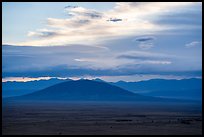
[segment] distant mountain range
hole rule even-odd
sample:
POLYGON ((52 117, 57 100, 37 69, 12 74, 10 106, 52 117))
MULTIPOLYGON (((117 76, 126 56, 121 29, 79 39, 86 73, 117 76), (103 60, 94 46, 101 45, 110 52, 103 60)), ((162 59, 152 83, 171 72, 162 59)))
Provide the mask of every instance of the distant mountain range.
POLYGON ((144 95, 159 97, 164 97, 173 98, 184 99, 201 100, 202 98, 202 79, 190 78, 192 79, 173 80, 155 79, 144 81, 135 82, 131 82, 119 81, 120 82, 110 83, 112 84, 125 89, 132 92, 137 93, 144 95))
POLYGON ((155 79, 148 80, 144 81, 135 82, 131 82, 119 81, 111 84, 113 84, 129 90, 132 91, 148 91, 153 90, 151 91, 160 90, 167 90, 165 89, 172 90, 186 90, 193 89, 202 88, 202 79, 191 78, 191 79, 173 80, 155 79))
POLYGON ((72 101, 162 101, 167 101, 166 99, 162 99, 153 97, 144 96, 134 93, 128 91, 113 85, 103 82, 94 81, 90 80, 78 80, 76 81, 69 81, 60 83, 49 87, 29 94, 16 97, 12 97, 9 99, 24 100, 47 100, 51 101, 58 100, 63 101, 61 100, 72 101))
MULTIPOLYGON (((2 82, 2 92, 3 90, 2 95, 3 97, 7 97, 18 96, 27 94, 43 89, 56 84, 67 81, 71 81, 73 80, 66 78, 68 79, 60 79, 56 78, 52 78, 48 80, 37 80, 25 82, 18 82, 14 81, 2 82)), ((106 82, 100 79, 96 78, 96 79, 93 80, 95 81, 104 82, 106 82)), ((81 80, 83 80, 82 78, 81 80)))
POLYGON ((55 84, 67 81, 69 81, 72 79, 67 79, 63 80, 63 79, 52 78, 48 80, 39 80, 24 82, 16 82, 14 81, 2 82, 2 96, 5 97, 18 96, 34 92, 35 91, 36 91, 46 88, 55 84))
MULTIPOLYGON (((135 82, 127 82, 123 81, 115 82, 110 82, 109 84, 122 88, 125 92, 136 93, 141 95, 157 97, 171 98, 180 99, 201 100, 202 100, 202 79, 197 79, 193 78, 191 79, 174 80, 154 79, 145 81, 135 82)), ((2 93, 3 97, 21 96, 22 95, 33 93, 40 90, 44 90, 45 88, 49 88, 56 84, 59 84, 63 82, 71 82, 69 81, 75 82, 70 79, 63 80, 55 78, 53 78, 49 80, 44 80, 25 82, 2 82, 2 87, 3 91, 2 93)), ((107 84, 109 83, 102 80, 97 78, 98 79, 91 80, 97 82, 102 82, 107 84)), ((83 84, 83 88, 87 88, 85 89, 92 88, 84 85, 83 84)), ((60 87, 57 88, 61 89, 60 87)))

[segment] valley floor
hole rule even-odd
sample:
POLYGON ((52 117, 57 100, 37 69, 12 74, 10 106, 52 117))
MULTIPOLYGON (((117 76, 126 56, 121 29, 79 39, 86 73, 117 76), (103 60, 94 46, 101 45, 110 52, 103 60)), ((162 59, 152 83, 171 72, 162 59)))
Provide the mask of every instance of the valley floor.
POLYGON ((191 103, 187 104, 177 103, 163 104, 156 103, 122 102, 51 102, 21 102, 3 101, 2 112, 3 115, 2 120, 2 125, 3 135, 51 135, 64 135, 62 134, 75 135, 95 135, 99 134, 103 135, 107 134, 130 135, 159 135, 157 134, 166 135, 202 135, 202 114, 201 105, 191 103))

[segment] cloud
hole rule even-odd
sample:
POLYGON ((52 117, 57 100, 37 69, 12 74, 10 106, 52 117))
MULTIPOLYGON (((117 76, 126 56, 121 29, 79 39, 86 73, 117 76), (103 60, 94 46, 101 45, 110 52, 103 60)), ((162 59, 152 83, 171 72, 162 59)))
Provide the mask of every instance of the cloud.
POLYGON ((53 77, 39 77, 35 78, 27 77, 6 77, 2 79, 2 82, 14 81, 21 82, 35 81, 38 80, 48 80, 52 78, 55 78, 53 77))
POLYGON ((3 78, 8 77, 52 77, 77 77, 81 78, 85 76, 99 77, 99 76, 103 77, 118 76, 128 76, 134 78, 135 78, 134 75, 138 75, 139 74, 140 76, 147 75, 158 75, 166 77, 165 76, 165 75, 178 76, 200 77, 202 76, 202 72, 201 70, 193 71, 165 71, 157 70, 159 71, 153 70, 149 69, 151 68, 146 69, 150 71, 146 71, 135 69, 113 69, 115 70, 109 69, 102 69, 104 70, 98 69, 97 70, 95 69, 77 68, 67 68, 67 66, 63 65, 59 66, 51 67, 48 69, 21 71, 3 72, 2 75, 3 78))
POLYGON ((139 55, 141 56, 137 55, 135 56, 133 55, 121 55, 116 58, 118 58, 129 59, 134 60, 136 61, 132 64, 141 64, 139 65, 144 64, 151 64, 156 65, 160 64, 163 65, 167 65, 173 63, 170 61, 164 59, 166 58, 162 58, 158 56, 159 57, 155 56, 149 56, 143 55, 145 56, 141 55, 143 56, 139 55))
MULTIPOLYGON (((167 55, 159 53, 155 53, 142 51, 136 51, 118 52, 114 52, 108 51, 110 52, 103 53, 94 57, 75 58, 74 61, 82 63, 80 64, 85 66, 86 63, 86 68, 93 69, 110 69, 127 68, 132 65, 138 66, 138 65, 142 66, 143 65, 148 65, 148 64, 152 65, 152 66, 161 64, 162 65, 168 65, 172 63, 173 62, 169 61, 170 59, 174 57, 174 56, 167 55)), ((132 68, 135 69, 137 68, 132 68)))
POLYGON ((64 7, 65 9, 70 8, 78 8, 78 6, 73 6, 69 5, 64 7))
POLYGON ((17 71, 22 71, 47 69, 48 68, 54 66, 64 65, 65 64, 70 67, 75 66, 84 66, 79 63, 77 63, 73 60, 82 56, 89 57, 93 57, 97 56, 94 54, 101 54, 106 52, 109 51, 108 48, 102 46, 76 45, 69 45, 67 46, 59 46, 39 47, 31 46, 27 47, 23 46, 3 46, 2 54, 3 62, 3 68, 2 66, 3 71, 10 71, 8 72, 17 71))
POLYGON ((165 61, 151 60, 146 60, 141 63, 146 64, 163 64, 161 65, 171 64, 173 62, 169 61, 165 61))
POLYGON ((67 6, 66 5, 65 10, 68 14, 68 15, 73 16, 84 17, 88 17, 93 19, 98 18, 102 18, 102 15, 104 15, 100 12, 96 11, 92 9, 87 9, 82 7, 76 6, 67 6))
POLYGON ((153 47, 154 47, 153 43, 148 43, 150 42, 146 43, 148 42, 143 42, 139 44, 138 47, 143 50, 147 50, 152 48, 153 47))
POLYGON ((31 32, 33 31, 28 32, 28 36, 31 37, 45 37, 43 38, 48 37, 53 37, 58 35, 60 34, 55 31, 50 30, 46 29, 40 29, 35 32, 31 32))
MULTIPOLYGON (((153 79, 175 79, 179 80, 181 79, 192 78, 191 76, 183 76, 167 75, 169 74, 165 75, 157 75, 145 74, 139 75, 141 74, 134 74, 136 75, 131 75, 115 76, 100 76, 102 77, 98 76, 100 77, 96 77, 106 81, 111 82, 118 82, 119 80, 131 82, 140 81, 148 80, 153 79)), ((89 79, 93 79, 95 78, 91 78, 89 79)), ((197 78, 201 78, 199 77, 197 77, 197 78)), ((193 79, 194 78, 195 78, 194 76, 193 79)))
POLYGON ((151 59, 153 57, 145 56, 131 55, 120 55, 116 58, 120 58, 131 59, 137 59, 142 60, 151 59))
MULTIPOLYGON (((61 71, 63 76, 63 72, 69 73, 69 74, 75 70, 81 70, 83 73, 85 69, 86 70, 100 73, 104 71, 109 71, 110 73, 114 73, 114 71, 122 71, 127 69, 130 70, 139 70, 144 67, 148 67, 152 68, 156 70, 160 68, 159 65, 167 65, 171 62, 165 59, 162 59, 162 54, 147 52, 136 51, 122 52, 114 52, 105 48, 100 48, 103 46, 95 47, 84 45, 70 45, 68 46, 60 46, 38 47, 32 46, 34 47, 20 46, 3 46, 2 55, 3 63, 2 70, 4 74, 13 73, 17 73, 19 74, 33 72, 38 73, 45 75, 49 74, 54 71, 61 71)), ((124 73, 128 73, 125 70, 124 73)))
POLYGON ((28 75, 32 73, 41 76, 49 76, 51 73, 53 77, 54 74, 61 75, 74 75, 81 74, 108 75, 115 75, 119 74, 122 75, 151 72, 152 73, 167 71, 180 71, 199 70, 201 66, 199 62, 195 64, 195 59, 183 58, 170 54, 145 51, 130 50, 114 51, 100 45, 93 46, 85 45, 78 45, 74 45, 60 46, 47 46, 43 47, 29 46, 2 46, 2 73, 5 75, 17 74, 19 75, 24 74, 28 75))
POLYGON ((125 55, 119 55, 117 58, 131 59, 136 60, 156 60, 161 59, 159 60, 164 59, 171 59, 169 57, 165 57, 155 56, 150 56, 152 55, 146 56, 145 54, 143 55, 129 55, 123 54, 125 55))
MULTIPOLYGON (((104 11, 98 11, 94 9, 89 9, 77 6, 66 6, 64 10, 68 17, 64 18, 47 18, 46 26, 42 29, 38 29, 28 32, 28 40, 20 43, 17 43, 16 46, 2 46, 2 68, 3 76, 69 76, 98 75, 102 76, 133 75, 140 73, 159 74, 166 73, 178 74, 173 72, 175 71, 184 72, 201 70, 202 66, 200 55, 188 50, 182 51, 185 54, 180 54, 179 48, 177 48, 180 43, 186 42, 186 39, 192 41, 192 31, 190 36, 186 34, 181 36, 177 32, 186 33, 177 29, 181 26, 184 28, 188 28, 183 20, 179 25, 170 22, 168 25, 161 21, 161 17, 172 15, 174 15, 174 18, 179 18, 182 12, 183 16, 190 12, 198 3, 163 3, 157 2, 155 3, 117 3, 112 9, 104 11), (176 35, 173 33, 176 29, 176 35), (160 20, 157 22, 154 20, 160 20)), ((194 41, 185 45, 187 47, 194 47, 198 45, 198 41, 194 41)))
POLYGON ((159 60, 157 59, 162 60, 160 59, 168 60, 172 58, 174 58, 177 56, 165 54, 153 52, 141 51, 129 51, 127 52, 119 53, 117 56, 117 58, 131 59, 142 60, 152 60, 150 59, 155 60, 159 60))
POLYGON ((122 21, 122 19, 115 18, 111 18, 108 20, 107 21, 115 22, 122 21))
POLYGON ((188 43, 184 46, 187 48, 191 48, 201 45, 201 42, 197 41, 193 41, 193 42, 188 43))
MULTIPOLYGON (((35 39, 29 39, 23 42, 15 43, 17 45, 26 45, 30 46, 34 45, 39 46, 57 45, 76 44, 83 44, 85 40, 87 44, 95 44, 99 42, 116 38, 134 36, 139 36, 141 35, 162 33, 173 30, 179 28, 175 25, 169 24, 168 25, 160 23, 159 24, 154 22, 155 19, 160 19, 160 15, 161 16, 168 14, 178 13, 178 11, 184 12, 191 8, 201 3, 178 2, 180 3, 157 2, 153 3, 124 2, 126 3, 116 3, 115 7, 109 10, 105 11, 99 11, 92 9, 85 8, 78 6, 66 6, 64 9, 67 15, 71 15, 67 18, 47 18, 47 26, 43 29, 37 29, 36 31, 32 31, 27 34, 31 37, 38 37, 35 39)), ((140 45, 141 49, 148 49, 152 47, 152 44, 140 45)), ((148 41, 150 39, 143 39, 144 41, 147 40, 148 41)), ((183 26, 186 24, 182 24, 183 26)))
POLYGON ((152 36, 140 36, 142 37, 138 37, 133 40, 136 41, 141 42, 152 41, 156 39, 156 38, 152 36))
POLYGON ((171 74, 176 75, 192 75, 201 76, 202 72, 198 67, 192 68, 188 66, 193 66, 189 60, 185 63, 186 60, 177 58, 177 56, 161 53, 152 52, 148 51, 117 51, 108 50, 105 48, 94 47, 87 45, 82 45, 56 46, 43 47, 27 46, 8 46, 3 45, 2 48, 2 77, 43 77, 47 76, 52 77, 71 77, 78 76, 78 77, 86 75, 95 76, 114 76, 133 75, 138 74, 167 75, 171 74), (199 72, 194 72, 199 70, 199 72))
POLYGON ((136 75, 131 75, 113 76, 96 76, 84 75, 80 76, 62 77, 8 77, 2 78, 2 82, 7 82, 11 81, 24 82, 40 80, 48 80, 54 78, 65 80, 68 79, 77 80, 82 79, 86 79, 93 80, 97 78, 104 80, 108 82, 118 82, 120 80, 130 82, 142 81, 146 80, 155 79, 175 79, 179 80, 181 79, 198 78, 202 78, 198 76, 191 77, 193 76, 182 76, 170 75, 157 75, 145 74, 139 75, 141 74, 134 74, 136 75))
POLYGON ((138 47, 143 50, 147 50, 153 48, 154 46, 153 42, 156 38, 153 36, 142 36, 138 37, 132 40, 138 42, 138 44, 139 42, 138 47))

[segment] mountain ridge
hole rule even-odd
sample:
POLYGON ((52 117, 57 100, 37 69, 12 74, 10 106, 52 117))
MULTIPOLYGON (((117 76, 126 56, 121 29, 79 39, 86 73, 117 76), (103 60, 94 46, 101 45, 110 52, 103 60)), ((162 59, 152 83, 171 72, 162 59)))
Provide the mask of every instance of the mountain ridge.
POLYGON ((107 83, 88 80, 78 80, 74 81, 68 81, 60 83, 54 85, 38 91, 25 95, 17 97, 10 97, 10 99, 23 100, 52 100, 52 101, 56 100, 77 101, 162 101, 168 101, 168 99, 157 98, 153 97, 145 96, 133 93, 116 86, 107 83))
MULTIPOLYGON (((174 80, 154 79, 149 80, 134 82, 128 82, 124 81, 112 82, 107 82, 98 78, 90 80, 99 82, 108 83, 124 89, 131 92, 137 93, 141 95, 148 96, 159 97, 189 99, 197 99, 201 100, 202 92, 202 79, 195 78, 178 80, 172 79, 174 80), (170 83, 171 84, 167 84, 165 83, 170 83)), ((2 82, 2 90, 3 90, 2 94, 3 98, 6 97, 19 96, 24 95, 35 92, 59 83, 69 81, 76 81, 74 80, 68 79, 64 80, 62 79, 52 78, 49 80, 43 80, 24 82, 2 82)), ((88 80, 86 79, 79 79, 82 80, 88 80)))

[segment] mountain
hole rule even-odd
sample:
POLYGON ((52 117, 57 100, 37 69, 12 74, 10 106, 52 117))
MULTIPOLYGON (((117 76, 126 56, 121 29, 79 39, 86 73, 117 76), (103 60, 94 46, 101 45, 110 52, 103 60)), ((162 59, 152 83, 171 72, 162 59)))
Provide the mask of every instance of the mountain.
POLYGON ((131 82, 119 81, 111 84, 125 89, 131 91, 135 93, 138 93, 143 95, 159 97, 175 98, 182 99, 186 99, 201 100, 202 98, 202 79, 199 79, 194 78, 190 79, 174 80, 157 79, 153 79, 145 81, 135 82, 131 82))
POLYGON ((93 79, 93 81, 102 82, 107 82, 98 78, 95 79, 93 79))
POLYGON ((48 80, 39 80, 24 82, 16 82, 14 81, 2 82, 2 96, 5 97, 18 96, 34 92, 35 91, 40 90, 53 85, 56 84, 66 81, 70 81, 72 79, 67 79, 63 80, 63 79, 52 78, 48 80))
MULTIPOLYGON (((193 78, 191 79, 173 80, 157 79, 153 79, 145 81, 135 82, 127 82, 123 81, 113 82, 107 82, 97 78, 92 80, 92 81, 109 84, 122 88, 127 92, 128 91, 142 95, 147 96, 159 97, 170 98, 180 99, 197 100, 202 100, 202 79, 197 79, 193 78)), ((2 96, 5 97, 19 96, 31 93, 37 91, 38 91, 56 84, 68 81, 72 81, 69 79, 63 80, 61 79, 53 78, 49 80, 44 80, 25 82, 2 82, 2 96)), ((82 79, 80 81, 86 80, 87 79, 82 79)), ((87 89, 86 85, 84 88, 87 89)))
MULTIPOLYGON (((14 81, 2 82, 2 97, 6 97, 19 96, 31 93, 48 87, 59 83, 67 81, 71 81, 71 79, 64 79, 52 78, 48 80, 37 80, 25 82, 18 82, 14 81)), ((98 78, 97 78, 92 80, 100 82, 106 82, 98 78)), ((79 79, 82 80, 87 80, 85 79, 79 79)))
POLYGON ((130 92, 121 88, 115 86, 107 83, 94 81, 88 80, 78 80, 76 81, 69 81, 60 83, 41 90, 25 95, 18 97, 13 97, 14 99, 25 100, 52 100, 50 101, 57 100, 64 100, 71 101, 75 100, 80 101, 154 101, 163 100, 161 99, 152 97, 144 96, 130 92))

